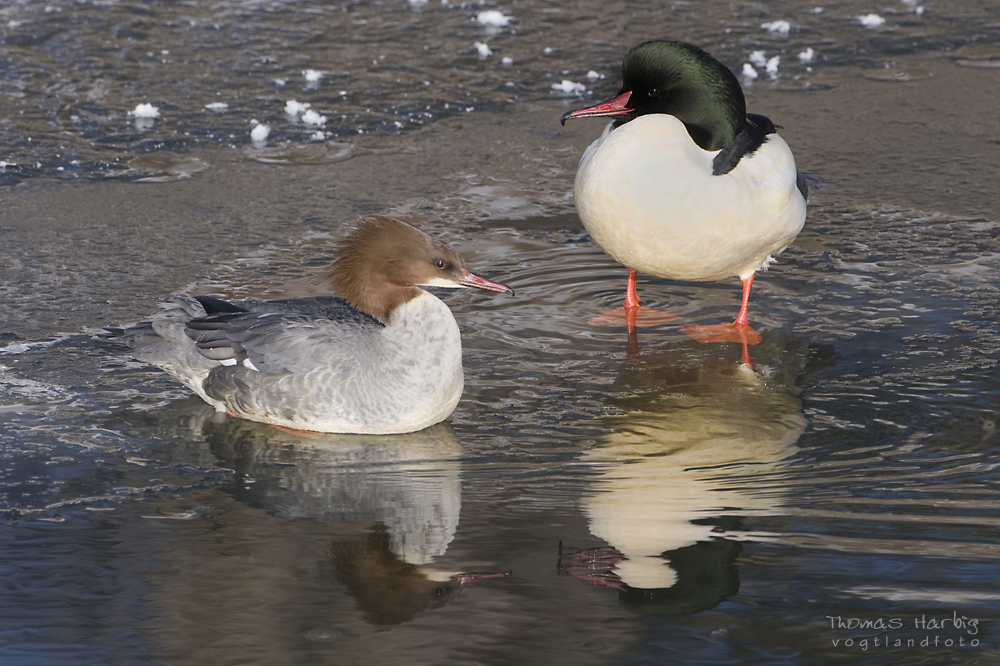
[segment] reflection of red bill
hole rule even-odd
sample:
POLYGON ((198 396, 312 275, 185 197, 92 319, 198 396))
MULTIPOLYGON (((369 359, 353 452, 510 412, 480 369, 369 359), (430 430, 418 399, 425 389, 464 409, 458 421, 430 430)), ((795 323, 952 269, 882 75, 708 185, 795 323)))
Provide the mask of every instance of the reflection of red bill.
POLYGON ((512 574, 511 570, 506 572, 484 573, 461 573, 454 576, 453 579, 463 587, 467 584, 481 582, 479 581, 495 578, 503 578, 510 577, 512 574))

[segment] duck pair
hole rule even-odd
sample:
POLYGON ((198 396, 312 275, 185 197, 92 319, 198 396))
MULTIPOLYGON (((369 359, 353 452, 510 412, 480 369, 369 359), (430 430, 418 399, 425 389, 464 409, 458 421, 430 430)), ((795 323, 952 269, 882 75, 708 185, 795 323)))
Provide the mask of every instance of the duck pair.
MULTIPOLYGON (((473 288, 514 294, 509 288, 471 273, 453 248, 400 220, 385 216, 366 217, 341 243, 331 278, 337 296, 237 304, 211 298, 179 299, 162 315, 121 333, 138 359, 158 366, 222 412, 291 429, 330 432, 387 434, 418 431, 450 416, 463 391, 460 330, 447 305, 421 287, 473 288)), ((622 90, 606 102, 565 114, 562 119, 612 117, 602 134, 583 154, 574 185, 575 204, 586 229, 605 252, 629 269, 624 315, 631 333, 641 312, 635 286, 637 271, 669 279, 703 281, 738 276, 743 282, 743 305, 734 323, 682 329, 699 341, 759 342, 760 336, 748 325, 747 306, 754 274, 795 238, 804 223, 806 188, 789 149, 768 118, 746 113, 742 90, 731 70, 698 47, 678 42, 652 41, 638 45, 624 56, 622 90)))

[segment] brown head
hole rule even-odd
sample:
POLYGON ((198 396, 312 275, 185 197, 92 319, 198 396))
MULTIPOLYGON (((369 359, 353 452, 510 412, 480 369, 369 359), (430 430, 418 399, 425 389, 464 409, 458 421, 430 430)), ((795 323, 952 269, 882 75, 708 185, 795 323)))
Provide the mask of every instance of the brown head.
POLYGON ((356 228, 338 244, 338 257, 331 274, 335 293, 357 309, 368 314, 385 323, 397 307, 420 295, 419 286, 435 286, 453 288, 470 287, 513 294, 510 288, 484 279, 468 271, 463 260, 454 249, 402 220, 385 215, 374 215, 363 218, 356 228))
POLYGON ((338 540, 331 544, 330 553, 335 563, 338 578, 348 589, 366 615, 369 622, 381 625, 397 624, 411 620, 424 611, 441 607, 456 597, 466 585, 488 579, 509 577, 511 572, 475 573, 458 573, 442 581, 433 579, 423 570, 399 557, 390 547, 390 536, 388 528, 380 522, 369 532, 338 540))

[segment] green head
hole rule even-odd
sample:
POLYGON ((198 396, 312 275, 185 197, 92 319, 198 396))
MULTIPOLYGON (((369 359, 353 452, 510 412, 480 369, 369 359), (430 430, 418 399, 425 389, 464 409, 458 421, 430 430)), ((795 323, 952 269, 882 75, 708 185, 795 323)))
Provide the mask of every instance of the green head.
POLYGON ((626 122, 642 115, 659 113, 673 115, 685 124, 691 137, 701 148, 711 151, 719 150, 728 144, 742 131, 746 121, 745 99, 738 80, 726 66, 700 48, 681 42, 656 40, 642 43, 632 48, 623 58, 623 86, 614 98, 596 106, 567 113, 562 119, 598 116, 617 116, 626 122))

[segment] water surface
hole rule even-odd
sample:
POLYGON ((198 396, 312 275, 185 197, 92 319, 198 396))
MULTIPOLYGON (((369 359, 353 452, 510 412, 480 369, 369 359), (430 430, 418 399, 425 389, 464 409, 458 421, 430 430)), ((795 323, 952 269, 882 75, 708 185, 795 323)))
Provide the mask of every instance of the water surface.
MULTIPOLYGON (((662 664, 986 664, 998 659, 997 381, 1000 254, 994 188, 1000 177, 994 100, 1000 95, 1000 20, 989 2, 673 3, 524 2, 490 5, 399 1, 375 3, 220 2, 13 2, 0 7, 2 118, 0 125, 0 508, 2 512, 0 662, 15 664, 662 664), (701 44, 738 72, 756 50, 780 59, 778 75, 744 82, 749 108, 780 124, 800 168, 828 181, 813 194, 803 234, 756 283, 750 316, 764 341, 752 349, 754 371, 740 367, 736 345, 697 345, 671 324, 642 329, 631 355, 623 329, 588 325, 589 317, 622 303, 625 272, 593 244, 575 216, 571 193, 576 162, 601 122, 557 123, 561 113, 616 93, 619 62, 629 46, 657 36, 701 44), (463 329, 467 392, 449 422, 406 437, 302 436, 218 415, 163 375, 92 335, 104 326, 140 321, 179 293, 273 298, 323 292, 334 242, 360 214, 395 213, 454 244, 475 271, 516 288, 518 296, 442 292, 463 329), (289 100, 307 104, 327 121, 315 126, 284 112, 289 100), (503 28, 476 21, 489 8, 511 17, 503 28), (262 122, 272 129, 264 143, 252 143, 249 131, 262 122), (158 119, 130 116, 141 102, 158 107, 158 119), (886 23, 867 29, 858 18, 874 12, 886 23), (582 93, 563 93, 563 80, 584 85, 582 93), (760 27, 788 20, 788 35, 760 27)), ((730 321, 739 306, 739 283, 690 284, 642 277, 643 304, 671 311, 685 324, 730 321)))

